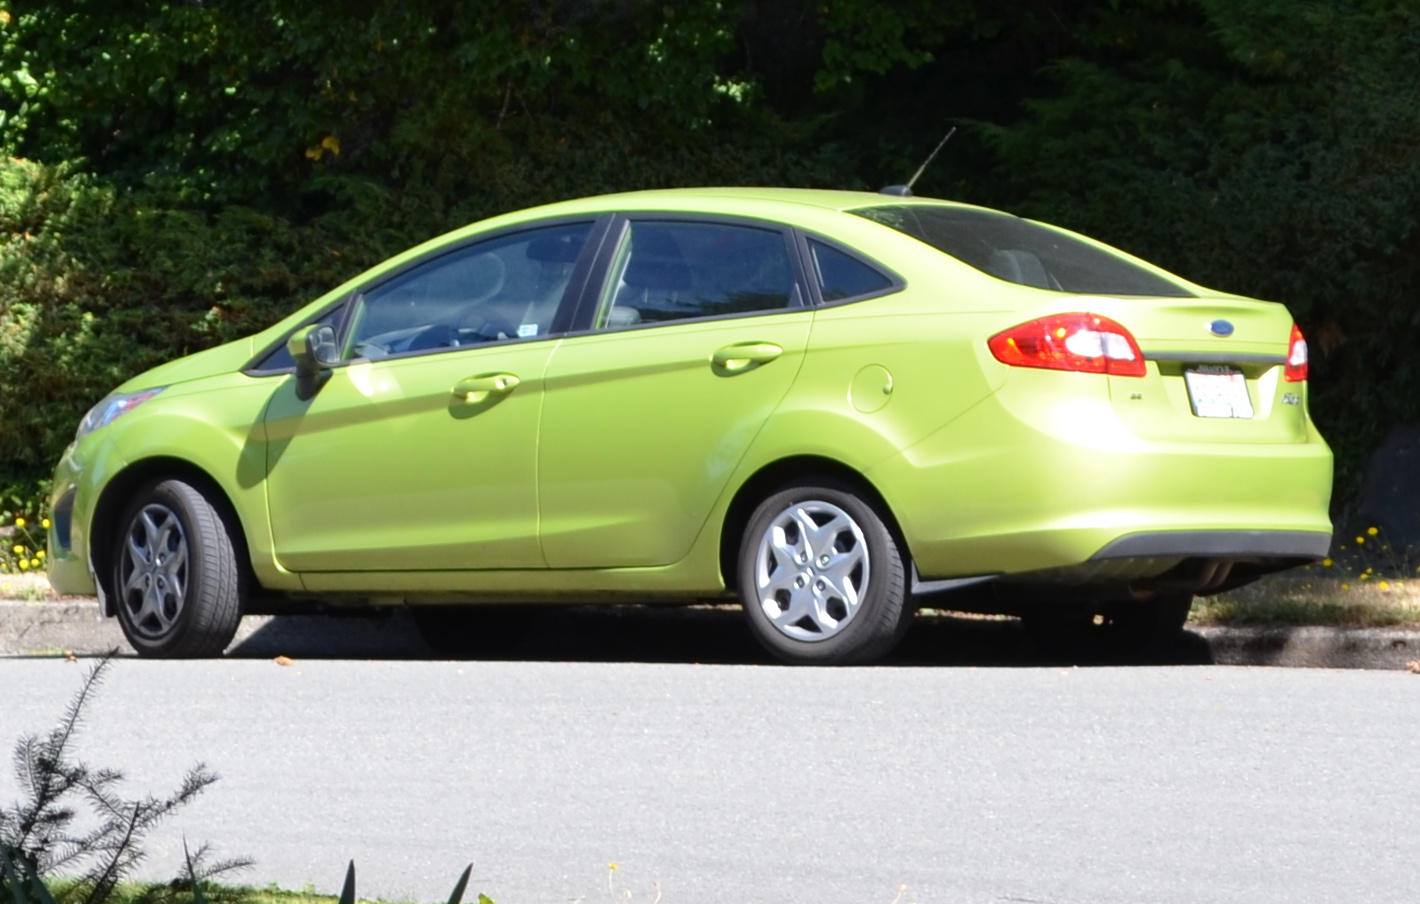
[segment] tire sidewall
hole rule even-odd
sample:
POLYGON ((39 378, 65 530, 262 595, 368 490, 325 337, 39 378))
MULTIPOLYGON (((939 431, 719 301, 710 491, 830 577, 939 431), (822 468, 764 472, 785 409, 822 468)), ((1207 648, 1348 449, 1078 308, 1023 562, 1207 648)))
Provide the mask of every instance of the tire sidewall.
POLYGON ((765 499, 751 515, 741 539, 736 575, 742 603, 750 626, 758 641, 777 657, 786 662, 824 665, 865 663, 884 655, 900 638, 911 614, 902 559, 896 538, 879 512, 850 488, 833 480, 810 480, 786 486, 765 499), (826 502, 846 511, 862 531, 869 558, 869 578, 859 608, 850 622, 837 634, 820 641, 801 641, 783 634, 764 614, 757 599, 755 573, 759 543, 772 523, 791 505, 810 501, 826 502))

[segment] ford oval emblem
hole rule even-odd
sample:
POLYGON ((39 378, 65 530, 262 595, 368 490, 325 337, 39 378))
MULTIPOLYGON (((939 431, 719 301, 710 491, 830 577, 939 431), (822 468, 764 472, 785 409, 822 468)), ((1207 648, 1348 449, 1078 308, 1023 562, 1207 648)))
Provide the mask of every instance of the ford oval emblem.
POLYGON ((1225 337, 1230 336, 1234 331, 1234 327, 1232 323, 1223 319, 1217 319, 1208 324, 1208 329, 1214 336, 1225 337))

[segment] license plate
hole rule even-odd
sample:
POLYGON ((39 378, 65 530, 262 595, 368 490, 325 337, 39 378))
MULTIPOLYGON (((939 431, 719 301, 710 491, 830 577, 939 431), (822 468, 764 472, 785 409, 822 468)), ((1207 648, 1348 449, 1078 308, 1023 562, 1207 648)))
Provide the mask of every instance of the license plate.
POLYGON ((1225 367, 1201 366, 1196 368, 1185 370, 1184 374, 1194 414, 1199 417, 1218 418, 1253 418, 1254 411, 1249 395, 1244 373, 1225 367))

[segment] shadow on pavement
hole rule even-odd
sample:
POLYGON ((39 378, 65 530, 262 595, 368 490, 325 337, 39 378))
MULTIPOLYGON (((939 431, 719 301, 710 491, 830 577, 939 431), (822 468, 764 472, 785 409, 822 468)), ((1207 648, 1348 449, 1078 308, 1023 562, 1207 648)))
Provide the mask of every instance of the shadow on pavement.
MULTIPOLYGON (((456 658, 496 660, 734 664, 778 664, 753 640, 739 610, 731 607, 587 606, 531 610, 523 631, 491 645, 493 652, 456 658)), ((953 666, 1008 667, 1074 665, 1205 665, 1214 662, 1207 641, 1187 631, 1167 642, 1134 651, 1092 638, 1040 642, 1013 619, 999 620, 940 615, 919 616, 901 644, 882 664, 886 666, 953 666)), ((404 609, 369 615, 287 616, 269 618, 226 653, 232 658, 262 658, 282 655, 294 658, 446 659, 425 645, 404 609)))

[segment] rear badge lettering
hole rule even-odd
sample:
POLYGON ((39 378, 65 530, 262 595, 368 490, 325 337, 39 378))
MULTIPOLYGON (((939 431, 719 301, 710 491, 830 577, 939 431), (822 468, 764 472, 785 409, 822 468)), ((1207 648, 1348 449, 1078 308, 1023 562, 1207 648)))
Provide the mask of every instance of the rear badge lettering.
POLYGON ((1289 392, 1284 394, 1281 400, 1283 405, 1296 405, 1300 404, 1300 398, 1298 395, 1289 392))

